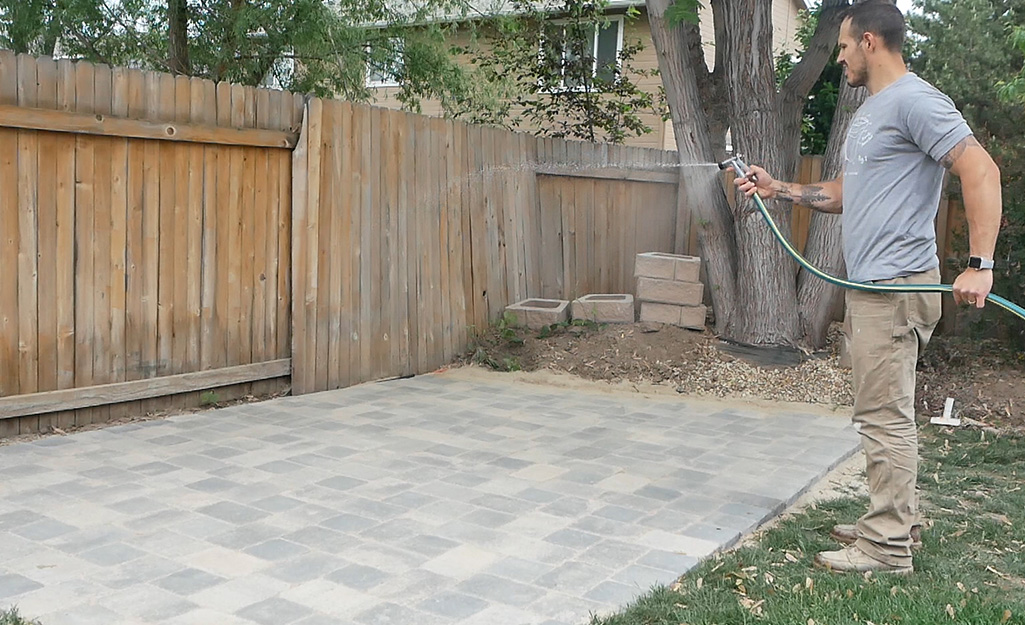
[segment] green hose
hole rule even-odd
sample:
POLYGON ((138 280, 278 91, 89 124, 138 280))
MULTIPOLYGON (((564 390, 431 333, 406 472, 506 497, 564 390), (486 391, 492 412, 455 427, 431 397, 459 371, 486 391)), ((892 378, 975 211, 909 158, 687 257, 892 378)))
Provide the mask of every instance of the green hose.
MULTIPOLYGON (((804 258, 783 234, 771 216, 759 194, 755 193, 753 197, 756 205, 776 238, 791 256, 805 269, 822 280, 847 289, 876 292, 953 292, 953 286, 945 284, 908 284, 892 285, 854 282, 832 276, 814 266, 804 258)), ((990 293, 986 300, 1025 320, 1025 309, 1018 305, 1000 296, 990 293)), ((749 176, 750 170, 738 155, 719 165, 733 166, 739 176, 749 176)))

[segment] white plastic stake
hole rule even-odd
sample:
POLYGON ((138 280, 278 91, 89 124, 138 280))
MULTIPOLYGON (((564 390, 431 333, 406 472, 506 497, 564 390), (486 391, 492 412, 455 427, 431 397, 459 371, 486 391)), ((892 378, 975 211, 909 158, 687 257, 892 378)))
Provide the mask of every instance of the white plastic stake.
POLYGON ((951 416, 954 403, 954 398, 947 397, 945 403, 942 417, 935 417, 931 418, 930 422, 937 425, 960 426, 961 422, 960 418, 954 418, 951 416))

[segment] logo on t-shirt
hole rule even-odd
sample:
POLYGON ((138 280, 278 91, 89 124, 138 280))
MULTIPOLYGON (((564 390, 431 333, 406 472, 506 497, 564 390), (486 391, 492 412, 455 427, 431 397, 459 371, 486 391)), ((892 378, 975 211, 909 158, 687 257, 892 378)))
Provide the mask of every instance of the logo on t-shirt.
POLYGON ((844 155, 846 166, 845 175, 858 175, 859 166, 865 164, 868 159, 862 148, 870 142, 874 137, 871 126, 870 114, 860 114, 851 121, 844 145, 844 155))

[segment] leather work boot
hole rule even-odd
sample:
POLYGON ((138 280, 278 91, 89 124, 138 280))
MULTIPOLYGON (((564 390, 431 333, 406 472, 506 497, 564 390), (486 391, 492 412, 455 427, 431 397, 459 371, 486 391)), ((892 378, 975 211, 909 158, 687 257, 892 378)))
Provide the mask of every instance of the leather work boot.
MULTIPOLYGON (((857 540, 858 536, 856 525, 852 524, 836 524, 830 532, 831 537, 841 543, 847 545, 853 544, 857 540)), ((916 550, 922 548, 921 535, 921 525, 913 525, 910 531, 911 540, 912 540, 911 548, 916 550)))
POLYGON ((900 575, 913 574, 913 565, 892 565, 876 560, 863 552, 855 544, 838 551, 819 552, 814 559, 814 565, 832 572, 855 572, 862 573, 867 572, 892 573, 900 575))

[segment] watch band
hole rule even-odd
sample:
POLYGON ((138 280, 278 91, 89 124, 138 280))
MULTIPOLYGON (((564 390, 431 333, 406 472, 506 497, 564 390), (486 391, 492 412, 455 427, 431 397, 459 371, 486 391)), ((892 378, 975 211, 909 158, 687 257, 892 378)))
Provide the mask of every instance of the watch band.
POLYGON ((975 269, 994 269, 994 260, 983 258, 979 256, 970 256, 968 264, 969 267, 975 269))

